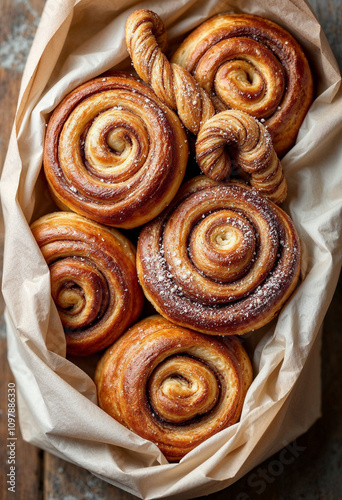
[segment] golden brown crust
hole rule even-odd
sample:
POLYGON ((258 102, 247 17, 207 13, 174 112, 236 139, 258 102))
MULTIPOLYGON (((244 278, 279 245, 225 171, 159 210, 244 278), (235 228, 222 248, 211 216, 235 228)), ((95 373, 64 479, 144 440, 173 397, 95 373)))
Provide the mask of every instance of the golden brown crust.
POLYGON ((250 184, 262 194, 275 203, 280 204, 287 198, 287 185, 280 162, 274 150, 270 135, 265 127, 251 116, 243 111, 228 110, 217 114, 203 124, 196 141, 196 156, 197 162, 203 172, 209 177, 218 181, 229 179, 231 167, 233 162, 250 176, 250 184))
POLYGON ((74 213, 57 212, 42 217, 31 225, 31 229, 49 267, 51 276, 51 291, 65 331, 68 354, 87 355, 106 348, 131 324, 139 317, 143 304, 143 295, 137 279, 135 260, 135 249, 128 239, 115 230, 107 228, 74 213))
POLYGON ((296 287, 300 270, 300 244, 294 225, 284 211, 258 194, 255 190, 240 183, 218 183, 207 178, 201 177, 190 180, 180 192, 173 204, 142 230, 138 242, 137 265, 139 279, 145 294, 160 314, 174 323, 213 335, 221 334, 225 335, 240 334, 259 328, 273 319, 296 287))
POLYGON ((298 42, 283 28, 271 21, 258 16, 246 14, 220 14, 206 21, 188 36, 174 54, 172 62, 181 65, 190 72, 210 96, 218 112, 230 108, 243 110, 265 122, 271 135, 277 155, 282 156, 293 146, 300 126, 311 104, 313 97, 313 81, 309 65, 305 55, 298 42))
POLYGON ((178 461, 187 453, 214 434, 233 424, 239 419, 247 390, 252 381, 252 367, 247 354, 239 341, 233 337, 226 339, 214 339, 196 332, 175 325, 158 316, 152 316, 137 323, 110 347, 100 361, 95 374, 99 406, 121 423, 139 435, 155 443, 161 450, 169 461, 178 461))
POLYGON ((170 63, 167 58, 162 52, 166 45, 166 33, 164 25, 158 15, 148 9, 142 9, 134 12, 130 15, 126 23, 126 44, 135 69, 140 77, 152 87, 158 97, 172 109, 176 110, 180 119, 187 129, 197 136, 201 124, 216 113, 209 97, 197 83, 193 77, 179 65, 170 63))
POLYGON ((44 149, 44 169, 51 193, 59 208, 72 210, 100 223, 116 227, 130 228, 141 225, 158 215, 174 197, 184 177, 188 155, 188 148, 185 133, 176 115, 160 101, 148 87, 129 75, 122 73, 117 73, 110 76, 99 77, 82 85, 69 94, 54 111, 48 123, 44 149))

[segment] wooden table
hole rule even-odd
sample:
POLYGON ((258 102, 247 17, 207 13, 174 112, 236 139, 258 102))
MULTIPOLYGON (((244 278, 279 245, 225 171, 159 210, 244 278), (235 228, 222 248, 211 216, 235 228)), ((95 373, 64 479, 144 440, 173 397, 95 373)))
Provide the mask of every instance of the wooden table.
MULTIPOLYGON (((323 368, 323 395, 322 418, 304 435, 293 444, 292 453, 296 460, 284 464, 281 460, 281 452, 267 460, 229 488, 207 498, 246 500, 250 499, 285 500, 312 499, 338 500, 342 498, 341 462, 342 458, 342 406, 340 394, 342 383, 341 357, 342 353, 342 281, 341 276, 336 292, 324 322, 324 330, 322 354, 323 368), (275 462, 282 463, 282 467, 274 468, 275 462)), ((16 493, 7 493, 6 443, 3 438, 0 443, 1 499, 12 498, 23 500, 74 500, 78 499, 97 500, 119 499, 127 500, 135 497, 98 479, 87 471, 55 457, 25 442, 18 437, 16 462, 17 468, 16 493)), ((14 116, 22 71, 45 1, 41 0, 1 0, 0 99, 1 104, 0 139, 0 165, 3 164, 11 126, 14 116)), ((310 0, 341 67, 342 63, 342 0, 310 0)), ((7 385, 14 380, 7 363, 5 327, 2 321, 0 325, 0 377, 1 393, 0 416, 0 436, 7 436, 7 416, 6 409, 7 385)))

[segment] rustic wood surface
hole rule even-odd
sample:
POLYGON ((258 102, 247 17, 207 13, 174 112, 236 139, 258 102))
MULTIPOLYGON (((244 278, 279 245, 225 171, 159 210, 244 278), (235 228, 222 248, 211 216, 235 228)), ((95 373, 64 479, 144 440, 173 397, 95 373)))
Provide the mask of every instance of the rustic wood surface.
MULTIPOLYGON (((243 500, 254 499, 281 500, 316 499, 337 500, 342 498, 341 462, 342 456, 342 405, 340 395, 342 380, 341 360, 342 350, 341 326, 342 322, 342 281, 341 276, 336 292, 324 322, 322 357, 323 396, 322 417, 307 433, 300 437, 289 451, 296 458, 291 463, 281 464, 281 451, 266 461, 230 487, 216 494, 203 497, 209 499, 230 499, 243 500)), ((38 449, 22 440, 17 426, 16 464, 17 468, 16 493, 7 492, 6 461, 7 412, 6 400, 8 383, 14 381, 7 362, 6 353, 6 336, 4 323, 0 322, 0 385, 1 389, 0 416, 0 499, 13 498, 23 500, 74 500, 78 499, 97 500, 129 500, 135 497, 98 479, 88 472, 38 449)), ((41 0, 1 0, 0 61, 0 107, 2 118, 0 122, 0 167, 4 160, 12 122, 15 112, 21 77, 25 62, 45 1, 41 0)), ((309 0, 318 17, 341 68, 342 64, 342 0, 309 0)))

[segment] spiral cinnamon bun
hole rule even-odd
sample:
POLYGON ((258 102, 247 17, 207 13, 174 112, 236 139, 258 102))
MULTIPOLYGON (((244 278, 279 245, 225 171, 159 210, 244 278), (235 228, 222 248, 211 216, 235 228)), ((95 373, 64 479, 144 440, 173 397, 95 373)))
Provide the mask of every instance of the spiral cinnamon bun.
POLYGON ((300 243, 293 223, 285 212, 262 196, 257 191, 238 182, 218 183, 204 177, 198 177, 189 181, 180 192, 173 204, 142 230, 138 241, 137 264, 138 276, 146 296, 158 311, 166 318, 179 325, 195 329, 204 333, 225 335, 240 334, 259 328, 271 321, 295 289, 300 274, 300 243))
POLYGON ((139 317, 143 304, 143 294, 137 279, 135 260, 135 249, 129 240, 116 230, 107 228, 74 213, 57 212, 43 216, 31 225, 32 232, 49 267, 51 279, 51 292, 64 328, 68 353, 76 355, 88 355, 108 347, 131 324, 139 317))
POLYGON ((98 394, 98 402, 102 409, 138 435, 155 443, 170 462, 178 461, 187 453, 214 434, 233 424, 239 419, 247 390, 252 381, 252 370, 250 361, 246 352, 239 341, 234 337, 223 339, 215 339, 173 324, 158 316, 152 316, 137 323, 110 347, 99 362, 95 376, 98 394))
POLYGON ((283 28, 271 21, 258 16, 246 14, 220 14, 206 21, 188 36, 173 55, 172 62, 180 65, 189 71, 208 93, 218 112, 231 108, 242 110, 265 122, 271 135, 277 155, 282 156, 293 146, 299 129, 313 99, 313 81, 308 61, 299 43, 283 28))
POLYGON ((44 150, 44 169, 51 193, 59 208, 71 210, 103 224, 116 227, 130 228, 139 226, 152 219, 162 211, 174 197, 183 179, 188 157, 188 148, 185 133, 176 115, 160 101, 148 87, 129 75, 118 73, 92 80, 75 89, 57 106, 50 119, 47 127, 44 150))
POLYGON ((203 124, 198 135, 196 145, 196 156, 197 162, 203 172, 209 177, 217 181, 229 179, 232 163, 236 165, 250 176, 249 183, 263 195, 275 203, 280 204, 287 198, 287 185, 280 162, 275 152, 269 132, 263 125, 247 113, 236 110, 228 110, 217 114, 203 124))

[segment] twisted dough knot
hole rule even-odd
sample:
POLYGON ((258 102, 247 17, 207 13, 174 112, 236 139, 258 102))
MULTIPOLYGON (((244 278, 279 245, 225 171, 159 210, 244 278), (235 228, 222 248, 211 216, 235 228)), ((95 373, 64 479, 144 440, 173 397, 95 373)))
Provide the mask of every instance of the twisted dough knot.
POLYGON ((143 304, 143 295, 137 279, 135 263, 135 249, 128 239, 115 230, 111 230, 76 214, 60 212, 43 216, 32 224, 31 229, 36 240, 50 269, 52 297, 56 305, 65 331, 68 354, 87 355, 101 350, 109 345, 133 322, 139 317, 143 304))
POLYGON ((111 76, 94 79, 77 88, 66 97, 53 112, 47 127, 44 150, 44 170, 53 197, 58 206, 63 209, 67 208, 98 222, 111 226, 129 228, 140 226, 158 215, 174 197, 183 179, 188 157, 188 149, 186 137, 180 122, 174 113, 157 99, 155 95, 148 87, 129 75, 118 73, 111 76))
POLYGON ((287 187, 280 162, 274 150, 270 135, 263 125, 245 112, 233 110, 229 110, 220 113, 211 118, 203 125, 197 138, 196 147, 196 160, 202 171, 209 177, 215 180, 220 181, 228 179, 231 171, 232 159, 241 168, 251 176, 250 184, 262 194, 275 203, 282 203, 287 195, 287 187), (232 158, 228 154, 227 145, 232 158))
POLYGON ((245 14, 220 14, 206 21, 188 36, 173 55, 172 62, 180 65, 189 71, 210 96, 217 112, 232 108, 242 110, 265 122, 271 135, 277 155, 282 156, 293 146, 299 129, 313 99, 313 81, 309 65, 305 55, 299 44, 287 31, 271 21, 258 16, 245 14))
POLYGON ((188 130, 197 135, 202 124, 216 112, 208 95, 197 83, 189 73, 177 64, 171 64, 162 52, 166 46, 166 34, 165 27, 158 15, 151 11, 143 9, 133 12, 129 17, 126 24, 126 44, 135 69, 140 77, 152 87, 158 97, 172 109, 176 110, 180 119, 188 130))
POLYGON ((254 189, 238 183, 221 184, 202 176, 189 180, 170 207, 142 230, 138 243, 137 266, 139 280, 147 297, 160 314, 174 323, 210 334, 241 334, 259 328, 272 320, 295 289, 300 274, 300 243, 292 221, 284 211, 257 193, 254 189))
POLYGON ((169 461, 176 461, 212 435, 233 424, 239 419, 247 390, 252 380, 252 369, 248 356, 238 340, 233 337, 226 339, 215 339, 187 329, 175 326, 159 316, 152 316, 136 324, 109 348, 98 364, 95 376, 99 405, 114 418, 134 432, 157 445, 169 461))

